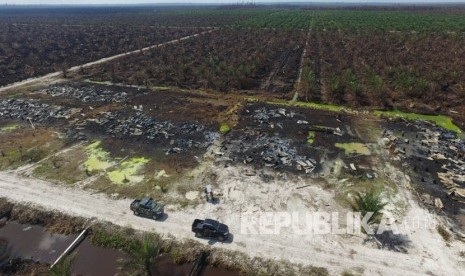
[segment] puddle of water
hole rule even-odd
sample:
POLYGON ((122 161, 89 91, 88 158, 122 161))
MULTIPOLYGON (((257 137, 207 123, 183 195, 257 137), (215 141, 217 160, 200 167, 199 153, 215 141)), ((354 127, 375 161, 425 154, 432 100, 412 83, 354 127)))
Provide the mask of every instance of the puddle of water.
POLYGON ((183 276, 188 275, 189 272, 192 266, 193 265, 189 264, 175 265, 170 257, 171 256, 162 256, 156 260, 156 263, 152 270, 152 275, 162 275, 179 276, 183 276))
MULTIPOLYGON (((193 265, 193 264, 189 263, 180 265, 174 264, 170 256, 162 256, 157 259, 155 265, 152 270, 152 275, 161 275, 180 276, 184 276, 188 275, 193 265)), ((208 267, 200 273, 200 276, 238 276, 241 274, 236 271, 230 271, 225 269, 214 267, 208 267)))
POLYGON ((6 240, 12 249, 12 257, 19 257, 47 263, 53 263, 56 259, 66 248, 72 241, 72 237, 68 237, 64 235, 52 235, 44 231, 39 226, 24 226, 15 222, 8 222, 4 227, 0 228, 0 237, 6 240))
POLYGON ((203 274, 203 276, 240 276, 240 273, 236 271, 230 271, 222 268, 212 267, 207 267, 203 274))
POLYGON ((85 241, 78 247, 77 255, 75 261, 75 267, 74 272, 80 275, 115 275, 121 272, 122 267, 124 261, 130 258, 122 252, 106 248, 97 247, 92 245, 89 242, 85 241))
MULTIPOLYGON (((0 239, 6 240, 11 249, 11 253, 10 258, 19 257, 26 259, 30 259, 44 263, 52 264, 78 235, 71 235, 70 236, 48 233, 43 227, 37 226, 22 225, 15 222, 8 222, 4 227, 0 228, 0 239)), ((85 240, 78 247, 75 251, 76 255, 74 266, 74 272, 79 275, 114 275, 120 273, 121 261, 129 258, 123 253, 115 250, 104 248, 100 248, 92 245, 85 240)))

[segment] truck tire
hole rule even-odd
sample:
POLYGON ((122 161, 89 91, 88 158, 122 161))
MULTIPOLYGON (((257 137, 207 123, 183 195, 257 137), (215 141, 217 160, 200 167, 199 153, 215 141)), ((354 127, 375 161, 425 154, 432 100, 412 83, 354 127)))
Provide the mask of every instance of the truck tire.
POLYGON ((219 236, 218 239, 221 243, 222 242, 225 240, 224 236, 219 236))
POLYGON ((136 211, 134 211, 134 215, 139 216, 139 213, 136 211))
POLYGON ((158 216, 157 215, 153 215, 153 217, 151 217, 155 220, 159 219, 158 218, 158 216))

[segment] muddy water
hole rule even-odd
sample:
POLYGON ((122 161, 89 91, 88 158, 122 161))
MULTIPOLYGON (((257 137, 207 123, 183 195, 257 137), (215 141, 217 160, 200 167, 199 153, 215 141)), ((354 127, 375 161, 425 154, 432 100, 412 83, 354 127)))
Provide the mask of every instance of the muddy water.
MULTIPOLYGON (((168 256, 163 256, 158 258, 155 265, 152 270, 152 275, 159 275, 182 276, 186 276, 190 271, 193 265, 194 264, 189 264, 177 265, 173 263, 172 259, 168 256)), ((200 276, 239 276, 241 273, 234 271, 230 271, 225 269, 214 267, 207 267, 201 272, 200 276)))
MULTIPOLYGON (((78 235, 72 235, 68 236, 48 233, 43 227, 37 226, 22 225, 15 222, 8 222, 4 227, 0 228, 0 239, 5 239, 11 248, 10 253, 10 258, 19 257, 29 259, 43 263, 53 263, 78 235)), ((74 272, 79 275, 114 275, 120 273, 121 261, 128 258, 124 253, 114 250, 94 246, 84 240, 78 247, 76 251, 76 256, 74 264, 74 272)))

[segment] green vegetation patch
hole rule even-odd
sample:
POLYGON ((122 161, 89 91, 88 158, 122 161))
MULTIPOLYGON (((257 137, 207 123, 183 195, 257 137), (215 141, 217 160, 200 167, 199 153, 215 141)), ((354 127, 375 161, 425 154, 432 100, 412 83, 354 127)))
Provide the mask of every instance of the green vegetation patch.
POLYGON ((21 126, 14 124, 10 124, 12 125, 8 125, 1 127, 0 128, 0 132, 11 132, 19 128, 21 126))
POLYGON ((453 131, 459 134, 462 133, 461 129, 453 123, 451 118, 447 116, 441 115, 428 115, 402 112, 397 110, 391 111, 374 111, 375 115, 379 116, 396 117, 400 117, 409 120, 417 120, 430 121, 443 128, 449 130, 453 131))
POLYGON ((231 130, 228 124, 224 123, 221 124, 219 129, 220 133, 225 134, 226 134, 231 130))
POLYGON ((302 102, 298 101, 292 104, 299 107, 309 108, 314 109, 331 111, 336 112, 343 112, 343 111, 347 112, 351 112, 353 111, 345 107, 337 105, 327 104, 318 103, 310 102, 302 102))
POLYGON ((110 81, 100 81, 88 79, 85 79, 84 82, 93 84, 106 85, 112 85, 112 82, 110 81))
MULTIPOLYGON (((391 111, 374 111, 375 116, 398 117, 404 118, 408 120, 417 120, 430 121, 443 128, 461 134, 462 130, 456 125, 455 125, 450 117, 443 115, 429 115, 413 113, 403 112, 396 110, 391 111)), ((301 101, 293 102, 275 101, 271 102, 271 100, 268 104, 276 105, 289 106, 294 106, 313 109, 330 111, 333 112, 344 112, 353 114, 357 114, 357 111, 343 106, 337 105, 316 103, 312 102, 299 102, 301 101)))
POLYGON ((336 143, 335 145, 337 148, 344 149, 346 155, 355 154, 370 155, 371 153, 367 146, 365 144, 361 143, 336 143))
POLYGON ((315 137, 315 132, 311 131, 309 131, 307 141, 307 143, 312 144, 313 144, 315 137))
POLYGON ((277 11, 269 10, 264 10, 255 14, 249 18, 232 24, 232 26, 242 28, 268 28, 291 29, 301 29, 306 30, 310 28, 317 31, 334 30, 360 31, 373 32, 400 31, 409 32, 413 31, 429 33, 432 32, 445 33, 449 31, 462 32, 465 30, 465 18, 461 13, 453 14, 448 14, 444 12, 421 12, 399 11, 337 10, 281 10, 277 11))
POLYGON ((101 147, 101 141, 96 141, 86 147, 86 152, 88 156, 87 160, 84 164, 87 170, 91 172, 93 171, 104 170, 112 166, 113 165, 111 161, 109 152, 104 151, 101 147))
POLYGON ((373 213, 373 214, 368 221, 368 223, 375 223, 373 222, 379 223, 382 215, 382 210, 388 203, 383 203, 382 198, 380 194, 371 190, 364 193, 356 193, 355 199, 353 203, 353 207, 354 211, 360 212, 363 218, 367 213, 373 213))
POLYGON ((132 158, 127 161, 121 162, 120 169, 112 171, 107 173, 108 178, 114 183, 116 184, 139 183, 144 180, 144 175, 140 175, 140 172, 144 167, 150 160, 143 157, 137 158, 132 158))
POLYGON ((320 110, 324 110, 334 112, 356 113, 356 111, 346 107, 338 105, 319 103, 310 102, 294 101, 289 102, 283 101, 268 101, 267 104, 285 106, 293 106, 312 109, 320 110))

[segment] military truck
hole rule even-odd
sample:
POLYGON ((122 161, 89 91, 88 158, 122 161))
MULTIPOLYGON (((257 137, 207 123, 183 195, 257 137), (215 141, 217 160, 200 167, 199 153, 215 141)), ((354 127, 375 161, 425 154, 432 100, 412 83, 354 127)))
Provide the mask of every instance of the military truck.
POLYGON ((192 225, 192 231, 195 233, 196 237, 212 238, 217 239, 222 242, 229 239, 229 230, 228 226, 219 222, 215 220, 209 219, 202 220, 198 219, 195 219, 192 225))
POLYGON ((132 202, 129 208, 133 211, 134 215, 139 216, 145 217, 152 218, 155 220, 162 218, 164 215, 164 205, 161 204, 155 201, 151 198, 145 198, 141 199, 137 199, 132 202))

